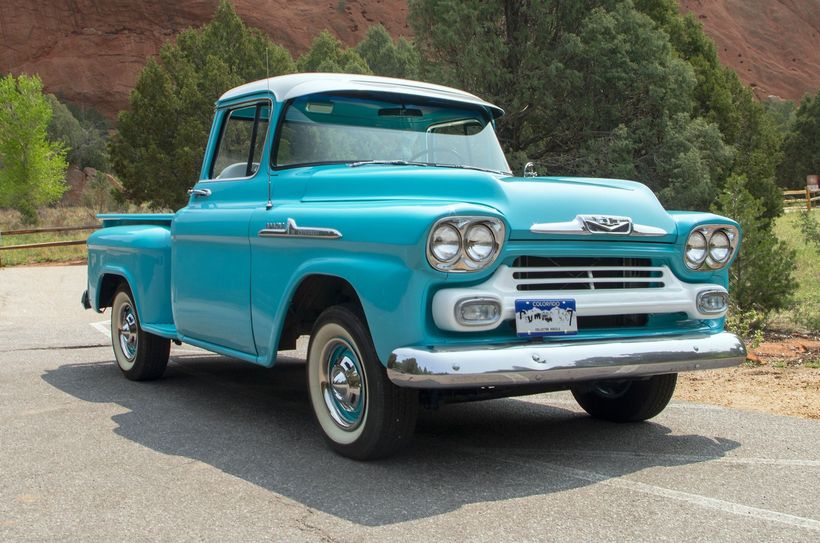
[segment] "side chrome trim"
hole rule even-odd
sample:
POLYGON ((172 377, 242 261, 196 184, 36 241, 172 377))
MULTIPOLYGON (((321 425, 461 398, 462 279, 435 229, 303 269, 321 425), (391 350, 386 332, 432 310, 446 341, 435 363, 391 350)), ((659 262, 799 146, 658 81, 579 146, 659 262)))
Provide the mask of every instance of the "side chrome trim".
POLYGON ((658 227, 631 223, 631 219, 624 217, 612 217, 613 219, 630 220, 631 227, 622 231, 607 231, 603 229, 598 229, 593 232, 587 224, 596 216, 578 215, 572 221, 544 223, 536 223, 531 226, 530 231, 536 234, 556 234, 587 235, 600 234, 644 236, 663 236, 670 233, 658 227))
POLYGON ((388 377, 397 386, 424 389, 563 383, 609 379, 624 379, 738 365, 746 359, 746 349, 741 340, 732 333, 723 332, 712 335, 694 334, 657 338, 646 338, 615 341, 586 341, 555 343, 525 343, 462 347, 410 347, 396 349, 390 356, 387 366, 388 377))
POLYGON ((262 229, 258 232, 258 237, 286 237, 309 238, 334 239, 338 239, 342 238, 342 234, 338 230, 330 228, 314 227, 299 227, 293 218, 288 218, 286 223, 267 223, 266 228, 262 229))

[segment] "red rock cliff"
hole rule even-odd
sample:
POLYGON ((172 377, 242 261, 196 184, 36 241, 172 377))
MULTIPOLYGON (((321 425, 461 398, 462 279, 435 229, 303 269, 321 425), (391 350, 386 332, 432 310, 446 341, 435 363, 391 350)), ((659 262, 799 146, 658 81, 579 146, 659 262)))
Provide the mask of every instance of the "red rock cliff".
MULTIPOLYGON (((0 5, 0 73, 39 73, 47 89, 73 102, 92 105, 111 117, 127 106, 127 98, 146 59, 157 52, 161 44, 185 28, 205 24, 212 16, 219 0, 144 0, 136 2, 128 0, 1 0, 0 5)), ((794 100, 820 87, 820 0, 679 0, 682 10, 692 11, 715 41, 722 61, 737 71, 743 81, 752 86, 760 98, 772 94, 794 100)), ((371 24, 382 23, 394 36, 408 35, 406 2, 402 0, 232 0, 237 12, 250 25, 261 29, 295 54, 302 53, 321 29, 327 28, 347 44, 357 43, 371 24)))
POLYGON ((721 61, 735 70, 743 81, 752 87, 759 98, 775 95, 786 99, 799 100, 804 94, 816 92, 820 85, 820 0, 679 0, 682 10, 694 13, 703 25, 706 32, 716 43, 721 61))
MULTIPOLYGON (((186 28, 200 26, 211 19, 219 0, 141 0, 1 0, 0 5, 0 73, 39 73, 47 91, 56 93, 73 102, 93 105, 106 115, 113 116, 127 105, 128 96, 146 59, 157 52, 161 44, 186 28)), ((327 28, 347 44, 357 43, 370 25, 381 23, 395 36, 408 34, 406 2, 396 0, 232 0, 237 12, 247 24, 261 29, 294 54, 302 52, 322 29, 327 28)))

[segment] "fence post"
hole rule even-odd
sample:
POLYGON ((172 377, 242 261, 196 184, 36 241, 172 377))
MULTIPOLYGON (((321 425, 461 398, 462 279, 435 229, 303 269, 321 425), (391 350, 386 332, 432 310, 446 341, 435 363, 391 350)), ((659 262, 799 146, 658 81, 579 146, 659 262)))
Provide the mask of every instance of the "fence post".
POLYGON ((809 186, 807 186, 805 190, 806 195, 806 199, 807 211, 811 212, 811 192, 809 186))

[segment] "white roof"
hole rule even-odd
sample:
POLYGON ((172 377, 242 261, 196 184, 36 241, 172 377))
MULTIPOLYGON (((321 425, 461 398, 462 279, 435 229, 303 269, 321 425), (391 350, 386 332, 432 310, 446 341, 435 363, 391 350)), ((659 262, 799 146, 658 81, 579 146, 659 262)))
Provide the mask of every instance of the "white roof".
POLYGON ((367 75, 328 73, 302 73, 274 77, 253 82, 232 89, 223 94, 218 102, 231 100, 255 93, 267 91, 271 92, 277 101, 284 101, 311 94, 338 91, 367 91, 420 96, 481 106, 488 108, 496 118, 504 114, 502 109, 466 92, 449 87, 416 81, 367 75))

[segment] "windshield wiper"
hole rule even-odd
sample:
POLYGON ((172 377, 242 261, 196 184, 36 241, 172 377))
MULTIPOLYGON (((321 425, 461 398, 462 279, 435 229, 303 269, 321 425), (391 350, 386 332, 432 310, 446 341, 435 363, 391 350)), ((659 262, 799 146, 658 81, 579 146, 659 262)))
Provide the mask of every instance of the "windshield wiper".
POLYGON ((353 162, 349 163, 349 167, 357 167, 365 165, 374 165, 426 166, 464 169, 487 172, 503 175, 511 175, 511 173, 502 171, 466 165, 456 164, 437 163, 410 161, 398 159, 392 160, 370 160, 353 162))
POLYGON ((378 165, 394 165, 403 166, 407 165, 414 166, 429 166, 432 164, 428 163, 411 161, 396 159, 394 160, 369 160, 353 162, 349 163, 349 167, 357 167, 365 165, 369 165, 373 164, 378 165))
POLYGON ((483 168, 475 166, 457 164, 437 163, 428 163, 427 165, 439 167, 452 168, 465 169, 486 172, 498 174, 503 175, 511 175, 511 173, 487 168, 483 168))

